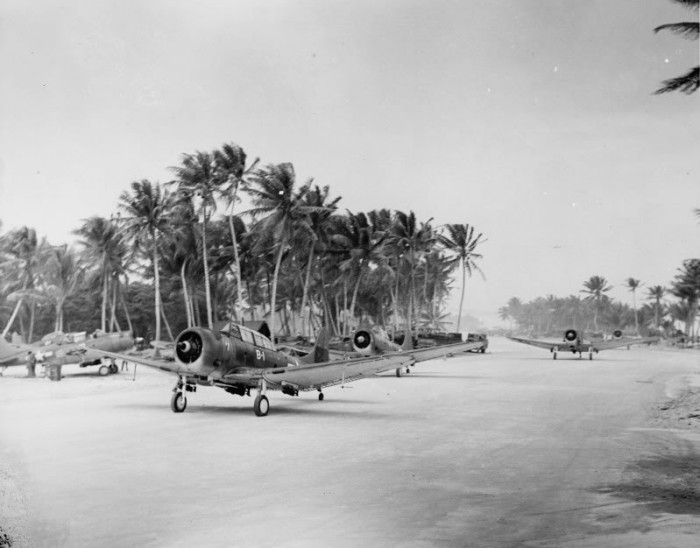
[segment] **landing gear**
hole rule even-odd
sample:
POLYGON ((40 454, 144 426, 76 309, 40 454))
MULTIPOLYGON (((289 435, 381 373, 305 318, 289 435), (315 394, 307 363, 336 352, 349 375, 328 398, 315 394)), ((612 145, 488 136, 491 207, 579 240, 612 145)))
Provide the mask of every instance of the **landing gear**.
POLYGON ((175 387, 173 389, 173 394, 171 398, 171 410, 176 413, 181 413, 185 411, 187 405, 186 392, 189 391, 195 391, 196 387, 187 385, 186 379, 179 377, 175 387))
POLYGON ((173 412, 177 413, 181 413, 185 411, 187 404, 187 400, 183 391, 178 390, 172 395, 171 400, 171 408, 173 412))
POLYGON ((589 360, 593 360, 593 354, 594 350, 591 346, 588 351, 589 355, 589 360))
POLYGON ((553 355, 553 359, 555 360, 557 359, 558 347, 554 347, 552 350, 553 355))
POLYGON ((101 365, 98 370, 98 374, 101 376, 107 376, 111 371, 110 372, 110 367, 106 365, 101 365))
POLYGON ((267 397, 263 394, 259 394, 255 399, 254 406, 254 410, 255 414, 259 417, 266 416, 269 410, 269 402, 267 397))
POLYGON ((400 367, 398 368, 396 368, 396 375, 397 377, 401 377, 402 375, 402 368, 400 367))
POLYGON ((323 401, 324 400, 324 396, 323 392, 319 390, 318 399, 319 401, 323 401))
POLYGON ((119 371, 118 366, 115 364, 117 363, 111 363, 109 366, 109 373, 113 374, 117 374, 119 371))
POLYGON ((262 378, 258 387, 258 393, 255 399, 254 404, 254 409, 255 415, 259 417, 263 417, 267 415, 269 411, 270 404, 268 399, 266 396, 266 381, 262 378))

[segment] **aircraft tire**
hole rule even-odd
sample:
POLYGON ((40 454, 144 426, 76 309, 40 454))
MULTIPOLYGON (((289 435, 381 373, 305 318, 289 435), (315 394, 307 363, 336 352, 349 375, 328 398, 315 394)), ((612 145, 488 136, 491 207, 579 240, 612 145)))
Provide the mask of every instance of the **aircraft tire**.
POLYGON ((321 393, 319 393, 318 398, 319 401, 323 401, 324 399, 324 395, 321 391, 321 393))
POLYGON ((116 364, 110 364, 109 369, 109 371, 111 374, 115 374, 119 372, 119 370, 116 364))
POLYGON ((591 353, 589 353, 589 360, 593 360, 593 354, 591 353))
POLYGON ((184 394, 180 391, 176 391, 171 398, 171 410, 176 413, 180 413, 184 412, 187 406, 187 400, 184 394))
POLYGON ((397 377, 401 377, 402 375, 402 370, 400 367, 396 369, 396 375, 397 377))
POLYGON ((254 411, 256 416, 261 417, 266 416, 269 411, 269 402, 268 398, 264 395, 258 395, 255 400, 254 405, 254 411))
POLYGON ((110 373, 110 369, 109 366, 105 365, 101 365, 98 370, 98 374, 101 376, 106 376, 110 373))
POLYGON ((557 352, 554 352, 553 355, 553 359, 556 360, 557 358, 557 352))

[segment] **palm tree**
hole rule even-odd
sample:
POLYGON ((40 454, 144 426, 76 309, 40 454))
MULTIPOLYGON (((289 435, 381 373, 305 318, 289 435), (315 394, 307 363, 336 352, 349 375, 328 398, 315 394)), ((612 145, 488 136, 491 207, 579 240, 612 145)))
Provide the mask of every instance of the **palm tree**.
MULTIPOLYGON (((45 241, 39 241, 35 230, 26 226, 8 233, 5 238, 5 252, 7 259, 2 262, 3 271, 14 268, 20 286, 15 286, 18 299, 10 318, 1 336, 6 336, 13 324, 24 302, 29 298, 34 286, 36 273, 38 269, 42 254, 47 245, 45 241)), ((26 339, 31 340, 33 328, 34 312, 34 303, 30 301, 30 329, 26 339)))
POLYGON ((222 195, 227 202, 230 209, 228 217, 229 227, 231 234, 235 267, 235 273, 237 284, 237 299, 235 308, 240 309, 243 302, 241 268, 238 246, 238 242, 234 219, 234 208, 238 198, 238 189, 246 183, 245 177, 251 174, 260 160, 256 158, 250 166, 246 167, 247 155, 241 147, 233 143, 227 143, 214 152, 215 170, 216 176, 219 181, 217 185, 222 195))
POLYGON ((599 330, 598 323, 598 316, 601 306, 609 298, 604 294, 612 289, 605 278, 600 276, 595 275, 590 277, 587 281, 584 282, 584 289, 580 291, 588 294, 585 300, 593 303, 594 309, 594 327, 597 332, 599 330))
MULTIPOLYGON (((680 91, 687 94, 697 91, 700 86, 700 66, 696 66, 684 75, 664 81, 662 87, 657 90, 654 94, 660 94, 675 91, 680 91)), ((697 20, 690 22, 685 22, 666 24, 656 27, 653 32, 657 33, 662 30, 668 30, 685 38, 697 40, 700 33, 700 24, 697 20)), ((699 0, 673 0, 681 4, 690 9, 698 10, 699 0)))
POLYGON ((87 258, 87 262, 96 265, 95 275, 99 277, 102 292, 101 331, 107 331, 107 309, 111 284, 115 273, 121 273, 123 269, 123 262, 126 251, 124 239, 115 221, 97 216, 83 220, 83 225, 73 232, 80 237, 79 243, 84 247, 84 252, 87 258))
POLYGON ((478 245, 484 242, 482 239, 483 234, 481 232, 474 238, 474 227, 467 224, 446 224, 445 228, 448 234, 446 235, 440 235, 439 240, 445 248, 455 254, 455 261, 460 264, 462 275, 462 283, 459 312, 457 326, 457 332, 459 332, 464 299, 467 273, 471 276, 476 269, 483 277, 483 273, 475 261, 481 259, 482 255, 475 252, 478 245))
POLYGON ((144 179, 139 182, 131 182, 131 193, 124 191, 119 198, 119 207, 127 215, 121 218, 124 224, 126 232, 133 241, 136 248, 147 254, 150 247, 150 256, 153 265, 155 292, 155 340, 160 340, 162 305, 160 291, 159 256, 158 248, 160 235, 168 227, 168 219, 173 202, 170 193, 166 190, 162 190, 160 185, 144 179))
POLYGON ((276 248, 276 255, 270 300, 270 333, 275 337, 277 286, 282 258, 294 233, 303 225, 308 229, 310 208, 303 202, 312 181, 307 182, 299 191, 295 191, 296 176, 292 163, 283 163, 275 165, 269 165, 254 172, 251 176, 251 185, 248 192, 251 197, 253 207, 246 212, 255 218, 263 216, 256 225, 264 236, 258 244, 264 246, 271 243, 271 248, 276 248))
POLYGON ((84 271, 79 259, 73 249, 65 245, 52 248, 49 252, 46 268, 45 276, 48 283, 47 293, 55 305, 56 315, 54 331, 64 331, 64 319, 63 310, 66 299, 74 292, 77 285, 80 281, 84 271))
POLYGON ((309 190, 305 196, 303 201, 309 208, 308 230, 303 233, 303 239, 309 247, 307 266, 303 289, 303 294, 300 309, 300 314, 304 313, 306 307, 315 255, 317 250, 317 246, 325 246, 328 242, 328 234, 331 216, 336 209, 341 196, 330 200, 328 186, 321 187, 317 186, 309 190))
POLYGON ((183 154, 180 166, 174 166, 170 168, 176 175, 179 190, 183 191, 186 199, 194 200, 196 196, 200 199, 198 211, 202 214, 202 256, 203 260, 208 327, 213 330, 213 320, 208 258, 207 237, 207 224, 210 214, 216 210, 216 194, 222 182, 221 173, 217 172, 214 155, 206 152, 197 151, 193 154, 183 154))
POLYGON ((435 235, 429 221, 419 225, 413 211, 408 214, 396 210, 389 241, 394 248, 401 253, 402 260, 408 269, 408 285, 409 289, 407 313, 408 330, 412 329, 412 314, 416 297, 415 278, 415 270, 423 254, 430 250, 435 240, 435 235))
POLYGON ((686 319, 686 334, 689 338, 693 331, 693 327, 698 311, 698 305, 700 301, 700 259, 685 260, 680 270, 673 281, 671 293, 687 303, 688 307, 688 315, 686 319))
POLYGON ((657 332, 660 328, 660 322, 661 302, 666 292, 666 288, 660 285, 656 285, 648 288, 648 294, 647 299, 655 301, 654 309, 655 319, 655 325, 657 332))
POLYGON ((625 280, 627 288, 632 292, 633 300, 633 306, 635 325, 635 331, 636 335, 639 335, 639 325, 637 312, 636 299, 636 290, 641 286, 641 281, 630 277, 625 280))

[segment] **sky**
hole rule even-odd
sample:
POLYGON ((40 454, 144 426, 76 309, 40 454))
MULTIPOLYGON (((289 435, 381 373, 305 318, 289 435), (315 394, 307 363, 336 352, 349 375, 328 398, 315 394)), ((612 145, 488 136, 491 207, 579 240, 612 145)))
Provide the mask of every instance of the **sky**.
MULTIPOLYGON (((442 0, 270 0, 266 1, 208 0, 4 0, 0 8, 0 214, 3 232, 28 225, 55 245, 76 240, 72 233, 88 216, 116 214, 119 195, 140 179, 167 182, 183 154, 235 142, 264 164, 293 162, 298 181, 330 186, 332 196, 342 196, 340 207, 356 212, 382 208, 414 212, 419 220, 434 224, 469 223, 488 240, 480 248, 485 280, 477 275, 467 281, 465 311, 490 326, 499 324, 497 310, 515 296, 526 302, 539 296, 580 294, 585 279, 603 275, 614 287, 609 296, 632 304, 623 282, 631 276, 648 285, 668 285, 685 259, 700 256, 700 221, 692 212, 700 206, 700 93, 653 95, 662 80, 683 74, 698 63, 698 42, 652 30, 661 24, 697 19, 698 14, 668 0, 493 0, 478 2, 442 0)), ((457 278, 449 310, 458 310, 460 282, 457 278)))

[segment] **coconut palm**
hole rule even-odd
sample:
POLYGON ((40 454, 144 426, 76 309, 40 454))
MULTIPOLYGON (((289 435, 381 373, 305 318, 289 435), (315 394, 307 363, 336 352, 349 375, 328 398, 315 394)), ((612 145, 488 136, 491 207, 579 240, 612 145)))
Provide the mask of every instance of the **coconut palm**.
MULTIPOLYGON (((669 79, 664 81, 662 87, 656 90, 655 94, 660 94, 675 91, 680 91, 687 94, 697 91, 700 86, 700 66, 696 66, 685 74, 675 78, 669 79)), ((663 30, 668 30, 687 39, 697 40, 700 33, 700 23, 696 21, 685 22, 666 24, 656 27, 653 32, 657 33, 663 30)), ((697 10, 699 5, 699 0, 673 0, 676 2, 690 9, 697 10)))
POLYGON ((214 151, 215 173, 217 180, 217 185, 222 196, 226 201, 230 209, 228 217, 229 229, 231 233, 233 254, 235 265, 235 273, 237 284, 237 297, 235 309, 240 309, 243 305, 241 268, 238 245, 238 239, 234 219, 234 209, 238 199, 238 191, 246 182, 246 177, 254 171, 260 159, 255 159, 251 165, 246 166, 247 155, 241 147, 233 143, 223 144, 220 149, 214 151))
POLYGON ((119 197, 119 208, 126 214, 121 218, 126 233, 134 243, 135 247, 151 258, 154 274, 155 296, 155 339, 160 340, 162 306, 160 290, 159 251, 159 237, 168 226, 168 220, 173 201, 169 192, 158 184, 144 179, 131 184, 131 193, 124 191, 119 197))
POLYGON ((656 285, 648 288, 648 293, 647 300, 654 300, 654 308, 655 326, 658 331, 660 329, 661 309, 661 301, 663 300, 666 290, 666 288, 660 285, 656 285))
POLYGON ((178 188, 186 199, 193 200, 198 199, 198 206, 197 210, 202 216, 202 255, 204 270, 205 289, 208 327, 213 330, 213 319, 207 243, 207 223, 210 216, 217 208, 216 197, 222 183, 221 173, 217 171, 214 154, 198 151, 193 154, 183 154, 180 166, 173 166, 169 168, 175 173, 178 188))
MULTIPOLYGON (((310 208, 308 222, 308 230, 302 233, 302 240, 309 249, 306 273, 304 281, 302 301, 300 307, 300 314, 304 314, 307 302, 315 256, 319 247, 323 248, 328 242, 328 234, 330 227, 330 220, 333 213, 336 209, 341 197, 330 199, 328 186, 320 187, 316 185, 304 195, 303 202, 310 208)), ((304 325, 304 335, 306 330, 304 325)))
POLYGON ((672 284, 671 293, 687 303, 688 307, 688 315, 686 319, 686 335, 689 336, 693 333, 694 322, 698 312, 698 305, 700 301, 700 259, 685 260, 672 284))
MULTIPOLYGON (((34 288, 35 276, 39 266, 40 258, 45 242, 39 242, 35 229, 26 226, 19 229, 12 231, 4 237, 4 259, 1 265, 3 271, 14 270, 18 284, 10 288, 18 292, 18 299, 10 318, 1 336, 6 336, 13 324, 23 304, 27 299, 26 292, 34 288)), ((33 321, 33 304, 30 304, 30 315, 33 321)), ((31 326, 27 337, 31 340, 32 330, 31 326)))
POLYGON ((73 294, 84 273, 84 270, 77 255, 72 248, 66 245, 62 245, 53 248, 49 251, 44 276, 48 285, 45 291, 54 304, 56 312, 54 331, 64 331, 64 317, 63 310, 66 299, 73 294))
POLYGON ((462 276, 462 283, 459 312, 457 324, 457 332, 459 332, 465 293, 466 279, 467 272, 470 278, 474 271, 478 271, 483 277, 483 273, 475 261, 482 259, 482 255, 476 252, 477 247, 484 242, 482 232, 474 236, 475 228, 467 224, 448 224, 444 226, 447 234, 441 234, 439 240, 446 249, 455 255, 455 261, 460 265, 462 276))
POLYGON ((624 280, 628 290, 632 292, 633 300, 633 306, 635 325, 635 333, 639 336, 639 324, 637 312, 636 299, 636 291, 641 285, 641 281, 630 277, 624 280))
POLYGON ((435 241, 435 235, 430 224, 432 219, 425 223, 418 223, 413 210, 407 214, 396 210, 389 240, 390 244, 399 252, 403 263, 407 266, 408 274, 408 294, 407 323, 410 330, 412 326, 412 315, 416 298, 415 275, 416 268, 424 253, 428 252, 435 241))
POLYGON ((598 315, 602 306, 608 299, 607 295, 604 294, 612 289, 612 288, 604 277, 595 275, 590 277, 589 279, 583 283, 584 287, 581 291, 588 294, 585 300, 590 302, 593 304, 594 312, 594 317, 593 321, 595 330, 599 331, 598 322, 598 315))
POLYGON ((297 191, 295 191, 296 177, 293 165, 289 162, 275 165, 269 165, 262 169, 256 170, 250 177, 251 185, 248 190, 253 206, 247 213, 259 220, 256 225, 262 236, 258 243, 260 248, 276 249, 276 254, 270 299, 270 320, 269 324, 271 335, 275 337, 277 286, 282 259, 295 232, 303 225, 308 231, 309 221, 308 215, 313 210, 303 202, 312 181, 309 181, 297 191))

